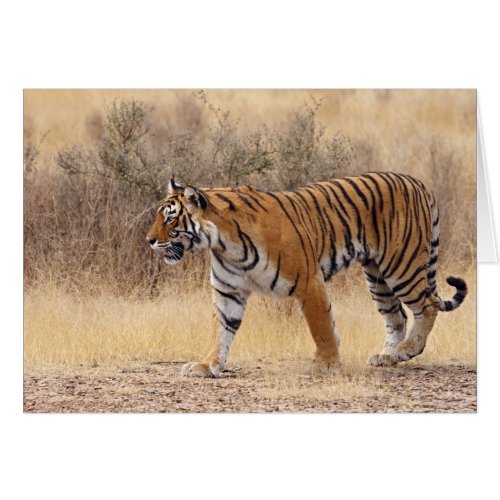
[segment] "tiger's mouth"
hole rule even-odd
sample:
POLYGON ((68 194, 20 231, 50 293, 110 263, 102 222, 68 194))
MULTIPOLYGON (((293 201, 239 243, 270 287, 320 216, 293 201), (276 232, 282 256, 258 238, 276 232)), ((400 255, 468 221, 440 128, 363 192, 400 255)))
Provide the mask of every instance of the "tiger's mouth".
POLYGON ((174 242, 164 248, 164 259, 167 264, 177 264, 182 258, 184 254, 184 247, 182 243, 178 242, 174 242))

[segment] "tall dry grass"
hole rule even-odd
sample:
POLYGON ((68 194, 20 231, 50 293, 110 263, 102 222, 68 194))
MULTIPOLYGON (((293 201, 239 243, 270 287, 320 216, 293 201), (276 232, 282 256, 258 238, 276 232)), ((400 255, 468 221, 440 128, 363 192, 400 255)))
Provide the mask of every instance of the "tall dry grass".
MULTIPOLYGON (((29 289, 25 297, 25 361, 29 367, 46 364, 75 365, 111 365, 131 361, 187 361, 200 359, 208 349, 208 330, 212 309, 209 289, 193 289, 190 293, 180 292, 176 289, 166 289, 155 299, 122 297, 106 292, 93 296, 70 293, 50 283, 29 289)), ((242 325, 235 339, 228 362, 252 366, 259 359, 272 363, 282 361, 294 366, 312 358, 314 345, 299 308, 294 301, 278 302, 254 295, 249 302, 242 325)), ((363 370, 368 356, 380 351, 385 337, 385 326, 368 293, 361 271, 358 267, 344 277, 335 277, 329 285, 341 339, 341 353, 344 365, 348 372, 357 373, 363 370)), ((474 269, 470 269, 464 276, 469 285, 469 297, 456 312, 439 314, 425 351, 418 359, 418 363, 431 364, 463 363, 474 364, 476 348, 476 294, 474 269)), ((440 279, 439 290, 443 296, 450 296, 453 291, 440 279)))
MULTIPOLYGON (((157 166, 164 156, 166 173, 174 161, 187 160, 195 167, 205 152, 195 148, 200 144, 210 144, 210 131, 217 132, 217 120, 225 110, 231 111, 231 130, 227 150, 236 158, 252 145, 242 140, 267 130, 280 145, 296 144, 301 124, 307 123, 303 134, 313 134, 312 141, 340 137, 330 158, 324 141, 312 165, 322 165, 322 158, 330 162, 327 171, 337 176, 373 170, 390 170, 419 176, 437 195, 443 220, 438 273, 441 279, 453 273, 467 278, 471 294, 457 312, 440 314, 426 349, 418 360, 426 363, 475 362, 475 93, 470 91, 328 91, 242 91, 212 90, 205 93, 217 115, 189 91, 133 90, 51 91, 25 91, 25 156, 30 162, 24 185, 25 235, 25 363, 31 366, 43 364, 112 364, 133 360, 198 360, 208 345, 207 331, 211 310, 206 258, 189 258, 177 267, 162 266, 143 241, 157 198, 118 178, 78 174, 70 175, 58 167, 57 154, 74 146, 80 148, 77 166, 85 165, 85 156, 94 161, 106 128, 106 113, 112 100, 138 98, 155 108, 149 117, 150 135, 136 157, 157 166), (311 96, 316 102, 325 97, 311 122, 295 120, 311 96)), ((306 326, 293 302, 277 302, 257 297, 252 299, 230 354, 230 362, 251 364, 253 359, 286 360, 292 363, 311 357, 314 347, 306 326)), ((359 270, 351 270, 344 276, 334 278, 330 286, 342 339, 341 350, 345 365, 355 373, 363 369, 367 356, 379 351, 384 339, 384 326, 370 299, 359 270)), ((444 297, 451 295, 452 290, 441 281, 440 291, 444 297)), ((258 182, 282 182, 276 177, 263 177, 258 182)), ((221 173, 227 172, 224 156, 218 165, 221 173)), ((286 168, 286 163, 281 156, 273 165, 286 168)), ((191 168, 185 181, 200 173, 191 168)))

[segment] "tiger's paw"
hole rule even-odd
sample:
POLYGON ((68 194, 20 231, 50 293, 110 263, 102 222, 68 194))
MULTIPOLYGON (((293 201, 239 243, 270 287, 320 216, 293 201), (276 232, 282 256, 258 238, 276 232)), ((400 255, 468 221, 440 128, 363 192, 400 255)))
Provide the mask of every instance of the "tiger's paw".
POLYGON ((340 361, 323 361, 315 360, 312 365, 310 369, 305 373, 308 375, 315 376, 334 375, 338 375, 340 371, 341 367, 340 361))
POLYGON ((194 377, 204 377, 209 378, 214 377, 218 377, 221 375, 221 371, 215 368, 211 368, 208 364, 197 362, 192 362, 184 364, 180 371, 181 376, 194 377))
POLYGON ((395 365, 398 361, 394 355, 388 354, 378 354, 370 357, 367 362, 368 365, 376 367, 384 367, 391 366, 395 365))

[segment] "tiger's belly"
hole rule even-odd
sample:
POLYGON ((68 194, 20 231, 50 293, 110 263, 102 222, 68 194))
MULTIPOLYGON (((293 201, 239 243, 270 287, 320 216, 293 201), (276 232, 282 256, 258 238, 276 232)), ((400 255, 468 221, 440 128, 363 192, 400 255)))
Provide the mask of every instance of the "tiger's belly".
POLYGON ((266 269, 265 266, 261 269, 248 273, 246 277, 246 286, 253 292, 277 298, 285 298, 290 296, 290 291, 295 283, 282 275, 281 270, 278 270, 277 266, 273 266, 268 264, 266 269))

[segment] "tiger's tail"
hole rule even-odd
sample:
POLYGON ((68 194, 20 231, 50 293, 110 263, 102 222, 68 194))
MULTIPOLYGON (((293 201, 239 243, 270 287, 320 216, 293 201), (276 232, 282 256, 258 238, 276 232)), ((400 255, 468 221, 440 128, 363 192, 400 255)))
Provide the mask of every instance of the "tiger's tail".
POLYGON ((447 278, 447 283, 456 288, 456 294, 449 300, 442 300, 437 291, 436 278, 436 266, 438 254, 440 227, 439 211, 433 195, 430 200, 432 219, 432 227, 429 264, 427 278, 431 292, 439 301, 439 311, 451 311, 459 307, 464 300, 468 292, 467 285, 463 279, 451 276, 447 278))
POLYGON ((451 311, 458 308, 463 301, 466 296, 468 291, 467 286, 464 280, 460 278, 454 277, 447 277, 447 283, 452 286, 456 288, 457 291, 451 300, 444 300, 437 296, 439 303, 439 307, 440 311, 451 311))

